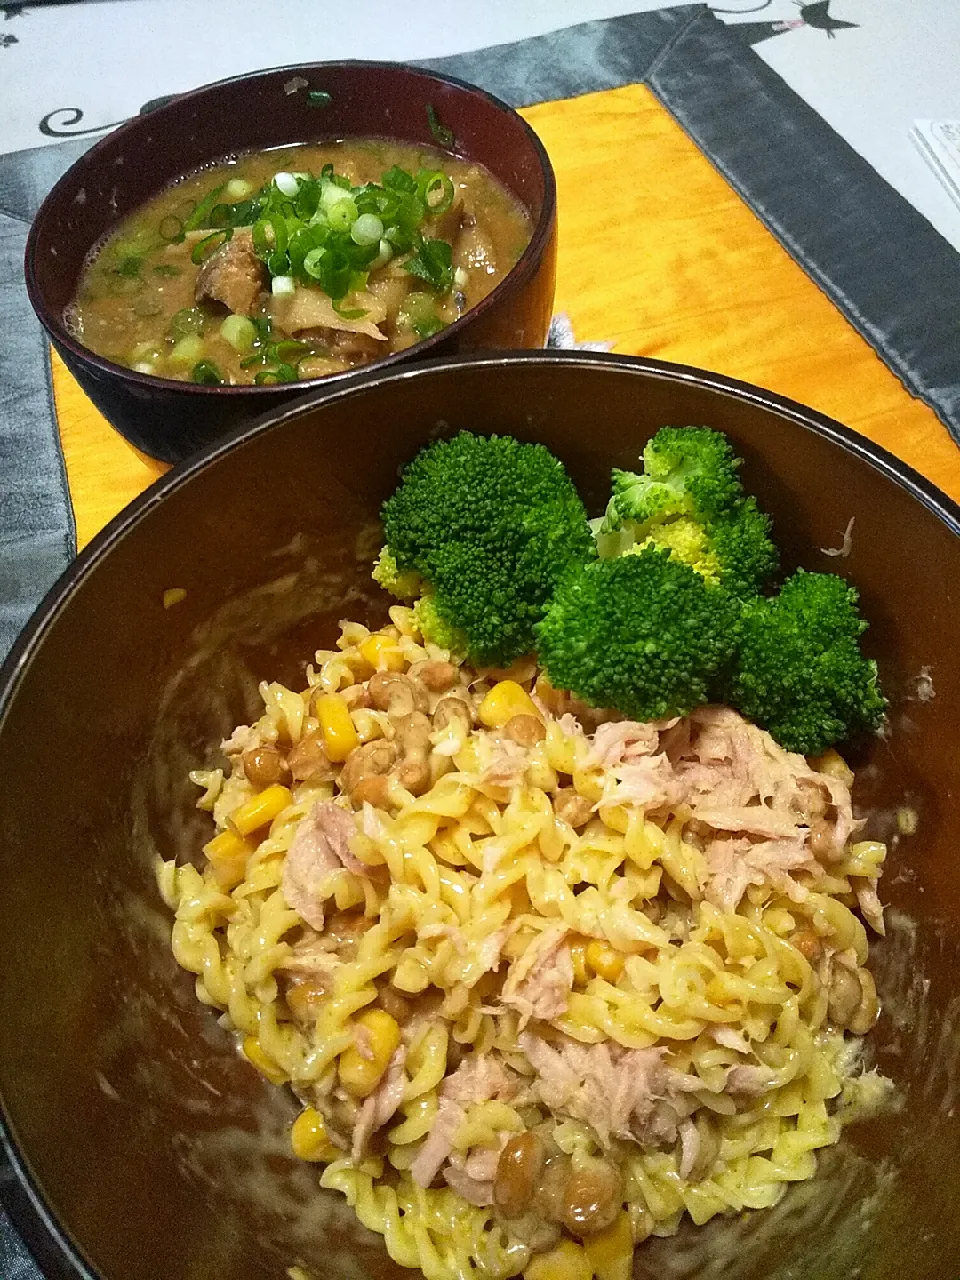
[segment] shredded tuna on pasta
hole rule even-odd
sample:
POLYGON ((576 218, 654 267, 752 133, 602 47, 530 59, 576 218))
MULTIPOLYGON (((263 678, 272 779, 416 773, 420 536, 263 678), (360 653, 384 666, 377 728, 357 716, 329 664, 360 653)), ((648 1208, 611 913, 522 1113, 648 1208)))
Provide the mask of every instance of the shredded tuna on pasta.
POLYGON ((833 1107, 852 1068, 851 1037, 867 1032, 878 1013, 863 921, 883 932, 877 888, 886 849, 857 835, 847 770, 837 756, 818 764, 790 754, 727 707, 702 707, 680 721, 638 724, 580 710, 526 664, 504 674, 467 670, 421 639, 411 610, 395 607, 381 632, 345 622, 337 649, 319 653, 304 691, 264 684, 264 715, 222 743, 228 768, 194 774, 217 828, 197 865, 163 864, 159 881, 174 912, 173 947, 178 962, 196 975, 199 998, 223 1011, 251 1062, 272 1081, 289 1083, 304 1108, 291 1134, 296 1153, 324 1164, 320 1185, 342 1191, 365 1224, 383 1234, 391 1257, 435 1280, 548 1274, 537 1261, 575 1248, 601 1280, 648 1235, 673 1233, 686 1213, 698 1225, 717 1214, 773 1205, 790 1182, 814 1176, 817 1150, 838 1141, 841 1123, 833 1107))

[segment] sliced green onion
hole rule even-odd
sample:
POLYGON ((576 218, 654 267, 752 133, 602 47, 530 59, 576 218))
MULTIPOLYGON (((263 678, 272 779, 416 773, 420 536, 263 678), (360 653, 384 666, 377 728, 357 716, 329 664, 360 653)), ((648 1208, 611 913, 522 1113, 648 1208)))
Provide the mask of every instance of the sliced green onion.
POLYGON ((231 314, 222 323, 219 330, 220 334, 238 353, 243 354, 251 350, 257 338, 257 331, 253 322, 246 316, 231 314))
POLYGON ((358 215, 350 230, 351 238, 359 245, 369 245, 378 244, 383 235, 383 223, 379 217, 371 213, 366 213, 358 215))
POLYGON ((272 252, 281 252, 286 249, 289 237, 285 221, 281 217, 268 215, 257 219, 252 228, 252 237, 253 247, 258 256, 264 259, 272 252))
POLYGON ((358 211, 354 200, 348 196, 328 207, 327 215, 330 226, 333 231, 348 231, 358 217, 358 211))
POLYGON ((316 215, 320 205, 321 185, 308 176, 300 185, 300 189, 295 201, 296 216, 302 222, 307 222, 316 215))
POLYGON ((149 375, 155 375, 155 367, 153 364, 146 362, 138 362, 131 366, 132 370, 139 373, 149 375))
POLYGON ((382 238, 379 243, 379 250, 377 258, 370 265, 370 271, 372 272, 384 266, 391 260, 394 255, 393 247, 387 239, 382 238))
POLYGON ((158 228, 158 233, 162 239, 170 243, 181 242, 184 238, 184 223, 182 219, 170 213, 162 219, 158 228))
POLYGON ((189 334, 178 341, 171 350, 168 358, 171 363, 179 365, 192 365, 198 362, 204 354, 204 341, 198 334, 189 334))
POLYGON ((290 365, 281 363, 274 369, 263 370, 255 375, 254 383, 259 386, 298 381, 297 370, 290 365))
POLYGON ((283 251, 281 252, 274 252, 269 255, 267 259, 267 266, 269 274, 273 277, 291 275, 291 261, 288 252, 283 251))
POLYGON ((291 237, 287 252, 288 265, 286 270, 280 270, 275 274, 291 274, 297 277, 303 275, 303 263, 308 252, 317 247, 315 238, 310 229, 301 226, 291 237))
POLYGON ((291 173, 282 170, 274 175, 273 182, 277 189, 283 194, 291 198, 295 197, 299 193, 300 184, 296 177, 291 173))
POLYGON ((183 226, 184 231, 202 229, 209 225, 209 216, 218 202, 226 184, 222 184, 209 192, 185 220, 183 226))
POLYGON ((331 177, 322 181, 320 202, 327 210, 344 201, 353 199, 349 186, 345 188, 334 180, 338 175, 331 175, 331 177))
POLYGON ((462 267, 457 267, 454 272, 454 284, 461 290, 465 288, 469 282, 469 273, 462 267))
POLYGON ((174 314, 170 321, 169 330, 173 337, 177 339, 200 332, 203 326, 205 317, 198 308, 183 308, 174 314))
POLYGON ((321 246, 310 250, 305 256, 303 263, 303 268, 306 274, 313 279, 318 280, 321 278, 322 272, 321 260, 326 252, 325 248, 321 246))
POLYGON ((223 385, 224 380, 215 364, 208 360, 203 360, 195 364, 191 372, 191 380, 195 383, 202 385, 216 386, 223 385))
POLYGON ((449 148, 455 145, 455 136, 452 130, 441 122, 435 108, 432 104, 428 104, 426 110, 428 123, 433 137, 440 145, 449 148))
POLYGON ((236 202, 244 199, 251 195, 255 188, 252 183, 244 179, 234 178, 226 183, 225 194, 229 200, 236 202))
POLYGON ((407 295, 402 304, 399 317, 401 321, 412 327, 429 319, 436 315, 436 301, 433 295, 425 292, 414 291, 407 295))
POLYGON ((227 203, 219 203, 212 209, 208 221, 210 226, 217 227, 223 227, 232 226, 232 222, 234 206, 227 203))
POLYGON ((197 265, 201 265, 215 252, 231 239, 233 232, 232 228, 224 228, 215 231, 202 239, 195 244, 191 253, 191 261, 197 265))
POLYGON ((332 96, 328 92, 320 90, 313 90, 308 92, 306 96, 308 104, 316 108, 326 108, 330 106, 332 102, 332 96))
POLYGON ((334 308, 338 315, 345 319, 352 320, 363 318, 368 312, 364 309, 356 308, 352 309, 344 308, 341 300, 334 300, 333 304, 334 308))
POLYGON ((272 353, 273 357, 283 365, 294 366, 302 359, 312 351, 308 343, 294 339, 288 339, 276 344, 272 353))
MULTIPOLYGON (((450 245, 424 237, 427 224, 449 207, 455 195, 454 183, 442 171, 425 168, 414 174, 395 165, 375 181, 354 186, 328 162, 316 177, 307 172, 279 171, 247 199, 236 205, 217 205, 208 198, 189 216, 205 218, 204 227, 211 230, 195 253, 200 258, 223 242, 234 227, 250 225, 254 251, 267 268, 275 295, 289 295, 300 284, 314 284, 340 308, 351 294, 366 289, 370 273, 400 254, 407 270, 424 281, 415 287, 445 292, 454 283, 450 245)), ((273 374, 274 357, 267 355, 263 372, 273 374)), ((253 346, 265 348, 268 340, 261 334, 253 346)), ((232 187, 225 198, 242 188, 232 187)))
POLYGON ((241 202, 234 206, 234 226, 251 227, 260 215, 264 206, 264 200, 256 195, 249 200, 241 202))
POLYGON ((419 175, 417 186, 419 195, 426 207, 427 212, 432 216, 438 216, 447 211, 453 203, 455 192, 452 180, 440 171, 424 171, 419 175))
POLYGON ((437 316, 433 316, 420 322, 414 323, 413 326, 414 331, 421 340, 428 338, 443 330, 446 326, 444 322, 437 316))

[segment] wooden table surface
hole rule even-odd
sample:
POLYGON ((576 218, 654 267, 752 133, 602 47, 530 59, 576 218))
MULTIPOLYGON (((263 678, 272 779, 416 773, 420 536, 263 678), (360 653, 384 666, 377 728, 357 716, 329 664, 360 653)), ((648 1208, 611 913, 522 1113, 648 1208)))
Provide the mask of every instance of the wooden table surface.
MULTIPOLYGON (((557 170, 560 238, 556 309, 570 315, 578 341, 612 341, 613 350, 699 366, 764 386, 825 413, 889 449, 960 501, 960 450, 931 410, 911 396, 865 341, 728 186, 645 87, 631 86, 569 100, 538 105, 522 112, 541 137, 557 170)), ((60 431, 76 518, 79 548, 166 468, 138 454, 109 427, 54 356, 53 381, 60 431)))

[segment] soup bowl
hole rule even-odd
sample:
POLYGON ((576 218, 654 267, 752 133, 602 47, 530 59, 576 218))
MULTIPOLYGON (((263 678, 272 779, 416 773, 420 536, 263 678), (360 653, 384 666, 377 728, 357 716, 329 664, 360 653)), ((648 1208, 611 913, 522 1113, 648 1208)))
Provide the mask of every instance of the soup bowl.
POLYGON ((193 859, 210 829, 186 772, 217 763, 220 737, 253 714, 258 680, 296 681, 345 615, 379 625, 387 602, 369 580, 381 502, 394 488, 399 467, 440 430, 498 431, 545 443, 565 462, 593 515, 603 509, 611 466, 633 467, 646 439, 662 424, 700 423, 726 431, 744 460, 743 481, 771 514, 786 568, 841 569, 858 588, 890 710, 885 731, 859 756, 855 801, 872 835, 889 840, 886 936, 870 948, 884 1012, 867 1042, 870 1062, 894 1083, 889 1106, 844 1128, 840 1144, 822 1153, 815 1179, 793 1186, 774 1209, 722 1219, 640 1247, 636 1274, 670 1280, 919 1279, 960 1274, 960 862, 960 760, 952 748, 960 707, 954 652, 960 616, 960 509, 916 474, 837 423, 769 393, 697 370, 623 357, 528 353, 451 359, 364 375, 324 396, 271 414, 170 472, 98 536, 49 595, 10 656, 0 677, 0 972, 3 976, 0 1085, 7 1149, 15 1171, 2 1196, 51 1280, 282 1279, 294 1264, 315 1278, 402 1274, 337 1196, 317 1188, 317 1168, 292 1160, 287 1139, 295 1101, 253 1072, 170 954, 170 921, 153 880, 157 857, 193 859), (824 554, 837 549, 853 519, 847 557, 824 554))
POLYGON ((555 285, 556 233, 555 179, 547 154, 532 129, 507 104, 462 81, 396 63, 331 62, 289 67, 235 77, 176 97, 121 126, 85 153, 52 189, 37 214, 27 243, 25 269, 29 298, 58 353, 94 404, 132 444, 157 458, 173 462, 238 425, 310 391, 356 375, 353 371, 271 386, 211 386, 157 377, 102 358, 77 340, 66 317, 91 254, 125 219, 177 180, 223 159, 299 143, 370 138, 437 148, 446 137, 454 157, 483 165, 530 215, 533 236, 518 260, 493 291, 442 331, 375 362, 382 368, 425 355, 477 350, 543 347, 549 326, 555 285))

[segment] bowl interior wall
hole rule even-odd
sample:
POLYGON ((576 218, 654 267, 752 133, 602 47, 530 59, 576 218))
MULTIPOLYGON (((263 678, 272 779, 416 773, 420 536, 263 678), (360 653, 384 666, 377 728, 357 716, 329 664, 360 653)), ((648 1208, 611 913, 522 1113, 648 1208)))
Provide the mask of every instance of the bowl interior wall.
POLYGON ((952 1045, 960 1030, 960 876, 955 852, 960 792, 953 740, 960 704, 953 652, 960 621, 960 539, 935 513, 845 448, 772 406, 640 366, 538 359, 411 370, 294 413, 192 471, 100 553, 28 655, 0 725, 0 967, 5 1025, 0 1045, 0 1088, 24 1163, 48 1204, 104 1280, 156 1280, 157 1275, 224 1280, 280 1280, 295 1261, 324 1276, 400 1275, 337 1197, 315 1190, 316 1171, 287 1156, 285 1127, 294 1104, 246 1068, 169 953, 168 918, 151 880, 154 857, 194 856, 210 820, 196 812, 186 770, 213 763, 219 738, 255 713, 258 679, 301 679, 315 648, 332 640, 340 616, 379 621, 385 608, 367 579, 377 540, 376 514, 403 464, 435 430, 503 431, 547 443, 567 464, 595 515, 603 508, 611 465, 633 467, 645 439, 663 423, 699 422, 728 431, 745 459, 743 481, 772 515, 786 566, 842 571, 858 585, 891 708, 889 736, 865 753, 858 801, 871 812, 869 832, 890 837, 899 806, 918 811, 919 833, 893 846, 883 892, 893 907, 888 938, 876 946, 876 970, 887 1008, 873 1040, 878 1064, 897 1084, 900 1108, 850 1127, 814 1182, 797 1186, 776 1209, 653 1244, 643 1255, 657 1276, 841 1280, 960 1274, 960 1078, 952 1045), (855 516, 850 557, 830 559, 819 549, 837 546, 855 516), (183 603, 164 610, 163 591, 185 588, 183 603), (936 696, 922 697, 926 670, 936 696))

